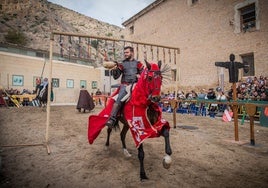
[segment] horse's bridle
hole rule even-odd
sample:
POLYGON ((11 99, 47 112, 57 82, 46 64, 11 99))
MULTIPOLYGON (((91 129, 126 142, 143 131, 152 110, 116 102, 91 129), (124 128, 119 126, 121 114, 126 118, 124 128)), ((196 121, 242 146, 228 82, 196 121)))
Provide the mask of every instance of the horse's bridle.
POLYGON ((158 85, 156 82, 157 76, 158 78, 159 76, 160 82, 162 78, 161 73, 161 71, 159 70, 148 70, 146 79, 147 79, 148 82, 153 82, 153 88, 147 88, 149 89, 149 93, 148 98, 149 100, 155 103, 155 102, 159 102, 160 100, 160 95, 154 96, 153 93, 155 91, 159 91, 160 93, 161 87, 161 83, 159 88, 158 85), (149 74, 150 73, 152 74, 149 74))

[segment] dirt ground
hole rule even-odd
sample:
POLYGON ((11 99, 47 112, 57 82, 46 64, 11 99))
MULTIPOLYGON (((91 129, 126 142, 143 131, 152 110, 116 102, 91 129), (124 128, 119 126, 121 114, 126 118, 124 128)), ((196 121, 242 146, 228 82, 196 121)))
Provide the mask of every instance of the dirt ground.
POLYGON ((79 113, 74 106, 52 106, 50 115, 51 121, 48 131, 48 145, 52 153, 48 155, 46 146, 46 111, 38 107, 0 108, 0 151, 1 161, 0 188, 14 187, 18 188, 26 187, 41 188, 49 187, 58 188, 62 187, 66 188, 73 187, 81 188, 88 187, 92 188, 123 187, 129 188, 140 187, 167 188, 190 187, 204 187, 208 188, 227 187, 241 188, 268 187, 268 127, 262 127, 255 123, 255 146, 250 146, 250 127, 248 121, 243 125, 239 124, 239 141, 234 141, 234 126, 233 122, 228 123, 222 122, 220 118, 215 118, 177 114, 177 127, 173 128, 172 114, 163 113, 164 118, 168 120, 172 127, 170 131, 171 143, 173 151, 172 158, 172 166, 168 169, 164 169, 162 165, 162 159, 164 155, 164 137, 148 139, 144 142, 145 160, 145 169, 149 180, 141 182, 139 178, 139 162, 137 156, 137 151, 129 131, 127 137, 128 148, 133 157, 126 158, 123 154, 118 130, 111 135, 111 145, 107 150, 104 146, 106 137, 106 127, 101 133, 94 143, 90 145, 87 139, 87 120, 89 115, 98 113, 101 107, 97 107, 89 113, 79 113), (28 145, 42 144, 35 146, 24 146, 10 147, 23 144, 28 145))

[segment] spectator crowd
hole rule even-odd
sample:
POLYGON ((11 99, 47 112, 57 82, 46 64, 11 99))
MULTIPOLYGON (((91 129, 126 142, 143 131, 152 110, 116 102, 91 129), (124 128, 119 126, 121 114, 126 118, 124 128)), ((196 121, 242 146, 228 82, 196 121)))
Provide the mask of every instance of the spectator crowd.
MULTIPOLYGON (((260 76, 258 79, 255 75, 255 77, 249 77, 244 81, 239 81, 237 84, 237 99, 242 100, 253 100, 264 101, 268 101, 268 78, 266 77, 260 76)), ((199 92, 192 90, 189 92, 185 92, 181 90, 178 91, 176 99, 189 99, 187 100, 196 99, 209 99, 224 100, 228 100, 232 99, 233 91, 231 88, 227 91, 225 92, 219 87, 215 88, 217 89, 211 88, 207 89, 209 90, 203 89, 199 92)), ((175 99, 175 92, 171 93, 168 91, 166 94, 162 92, 162 99, 175 99)))

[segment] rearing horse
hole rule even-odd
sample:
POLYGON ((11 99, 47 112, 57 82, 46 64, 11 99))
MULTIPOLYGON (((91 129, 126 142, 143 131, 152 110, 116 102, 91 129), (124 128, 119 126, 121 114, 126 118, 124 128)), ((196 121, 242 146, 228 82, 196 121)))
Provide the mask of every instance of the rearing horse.
MULTIPOLYGON (((133 138, 136 146, 138 150, 138 156, 140 163, 140 179, 143 180, 148 179, 144 167, 144 156, 143 143, 145 139, 157 137, 164 136, 165 140, 165 152, 169 158, 172 153, 169 137, 169 131, 170 127, 168 122, 162 118, 162 112, 160 108, 157 103, 160 101, 160 94, 162 82, 161 61, 158 62, 158 64, 154 63, 149 64, 146 60, 146 67, 142 73, 141 73, 140 77, 134 87, 130 98, 125 104, 122 108, 122 110, 119 114, 117 120, 123 123, 123 128, 120 134, 123 149, 126 156, 130 156, 130 155, 126 147, 125 139, 127 131, 130 129, 133 138)), ((89 143, 92 144, 94 140, 98 135, 103 127, 105 127, 105 123, 107 120, 112 106, 114 102, 114 98, 111 98, 108 103, 106 108, 101 111, 98 116, 94 115, 89 117, 88 134, 89 143), (101 125, 97 131, 96 129, 97 124, 101 125)), ((106 145, 108 148, 109 144, 110 136, 112 129, 108 127, 107 132, 107 136, 106 145)), ((165 160, 163 160, 163 164, 165 168, 168 168, 170 164, 167 164, 165 160)))

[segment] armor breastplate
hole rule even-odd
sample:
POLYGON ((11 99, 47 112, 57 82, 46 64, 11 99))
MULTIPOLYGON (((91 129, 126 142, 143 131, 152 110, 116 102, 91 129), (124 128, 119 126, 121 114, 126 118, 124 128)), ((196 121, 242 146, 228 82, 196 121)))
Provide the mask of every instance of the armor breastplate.
POLYGON ((132 83, 137 82, 137 77, 138 71, 137 67, 138 61, 134 60, 132 61, 125 61, 122 63, 123 69, 123 73, 121 82, 132 83))

